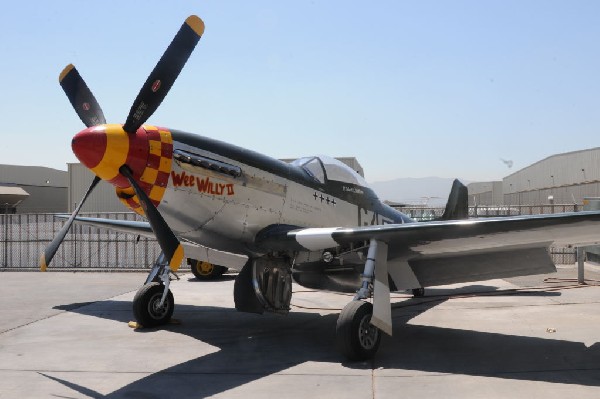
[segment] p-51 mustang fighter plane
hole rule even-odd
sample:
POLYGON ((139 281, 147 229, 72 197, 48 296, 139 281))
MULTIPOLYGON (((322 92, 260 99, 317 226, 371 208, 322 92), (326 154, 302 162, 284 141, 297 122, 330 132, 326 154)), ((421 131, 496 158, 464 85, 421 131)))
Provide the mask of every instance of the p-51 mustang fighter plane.
POLYGON ((366 359, 376 354, 382 332, 392 334, 390 290, 411 290, 422 295, 422 287, 549 272, 555 269, 547 250, 550 243, 599 243, 600 212, 590 212, 474 220, 467 220, 464 210, 464 185, 454 184, 443 220, 418 223, 382 203, 360 175, 339 161, 323 156, 305 157, 289 164, 221 141, 176 130, 144 124, 166 96, 204 31, 204 23, 196 16, 189 16, 148 78, 134 102, 124 124, 106 124, 102 110, 76 69, 70 64, 60 74, 60 83, 78 115, 87 127, 73 137, 72 148, 79 160, 95 174, 94 180, 78 206, 40 258, 40 268, 45 271, 73 222, 156 237, 162 252, 132 303, 136 321, 145 326, 159 326, 169 321, 174 309, 174 300, 170 288, 170 271, 175 272, 185 257, 195 264, 206 261, 213 273, 223 272, 225 265, 239 271, 234 284, 235 307, 240 311, 288 313, 294 281, 313 288, 356 292, 354 299, 342 310, 337 323, 337 340, 342 353, 351 359, 366 359), (139 222, 77 217, 81 206, 101 178, 113 185, 117 196, 128 208, 145 217, 148 222, 139 222))

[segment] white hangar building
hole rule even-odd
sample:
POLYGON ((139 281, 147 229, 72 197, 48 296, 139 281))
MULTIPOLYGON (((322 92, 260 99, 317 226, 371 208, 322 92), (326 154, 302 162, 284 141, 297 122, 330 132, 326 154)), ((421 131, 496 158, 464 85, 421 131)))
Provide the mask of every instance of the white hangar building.
POLYGON ((469 185, 469 203, 473 206, 475 201, 479 205, 518 205, 559 204, 582 204, 585 197, 600 197, 600 147, 553 155, 548 157, 507 176, 500 182, 489 182, 473 183, 469 185), (501 183, 501 198, 498 194, 501 183), (498 202, 500 198, 504 202, 498 202))
POLYGON ((595 148, 553 155, 546 158, 516 172, 504 178, 503 183, 504 203, 519 204, 541 204, 553 202, 557 204, 569 204, 573 203, 582 204, 585 197, 600 197, 600 147, 595 148))

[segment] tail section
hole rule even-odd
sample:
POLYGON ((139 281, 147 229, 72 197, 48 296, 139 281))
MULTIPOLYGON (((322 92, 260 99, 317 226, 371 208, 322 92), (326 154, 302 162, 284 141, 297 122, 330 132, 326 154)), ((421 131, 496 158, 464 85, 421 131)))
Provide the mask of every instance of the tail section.
POLYGON ((461 183, 458 179, 455 179, 453 183, 452 187, 444 213, 438 220, 451 220, 468 219, 468 191, 466 186, 461 183))

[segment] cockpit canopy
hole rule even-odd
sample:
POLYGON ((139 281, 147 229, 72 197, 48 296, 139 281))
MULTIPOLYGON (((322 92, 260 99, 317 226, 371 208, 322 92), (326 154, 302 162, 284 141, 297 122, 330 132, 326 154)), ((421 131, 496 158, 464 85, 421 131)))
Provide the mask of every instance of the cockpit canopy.
POLYGON ((326 180, 346 183, 363 187, 369 187, 368 184, 364 178, 346 164, 334 158, 326 156, 320 155, 319 156, 307 157, 298 159, 292 162, 293 165, 301 167, 304 170, 311 176, 321 183, 325 183, 326 180))

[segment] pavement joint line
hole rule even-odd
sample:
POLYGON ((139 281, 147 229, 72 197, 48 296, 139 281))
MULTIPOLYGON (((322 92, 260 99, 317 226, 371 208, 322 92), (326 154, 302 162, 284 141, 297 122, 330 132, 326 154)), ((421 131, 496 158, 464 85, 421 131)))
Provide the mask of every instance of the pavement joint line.
POLYGON ((376 384, 375 377, 376 379, 375 372, 374 359, 372 359, 371 362, 371 383, 372 399, 375 399, 376 397, 376 384))

